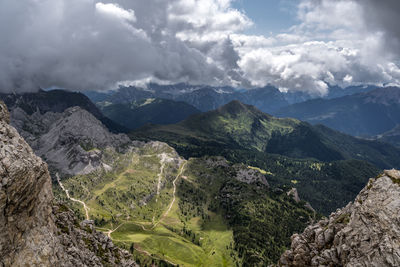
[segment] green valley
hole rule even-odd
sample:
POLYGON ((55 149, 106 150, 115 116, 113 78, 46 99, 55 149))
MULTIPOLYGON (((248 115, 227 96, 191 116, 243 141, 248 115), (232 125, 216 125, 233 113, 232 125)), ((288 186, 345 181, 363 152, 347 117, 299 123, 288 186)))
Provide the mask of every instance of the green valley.
MULTIPOLYGON (((175 265, 186 266, 260 266, 264 263, 274 263, 289 244, 291 235, 302 230, 316 215, 313 211, 305 208, 305 202, 296 202, 286 194, 287 190, 271 190, 263 173, 256 169, 243 165, 233 165, 219 157, 193 158, 184 161, 171 147, 159 142, 139 143, 124 155, 110 150, 104 152, 113 170, 100 170, 84 175, 79 175, 62 180, 61 182, 72 198, 82 201, 88 206, 89 219, 94 220, 96 227, 110 237, 116 244, 133 252, 137 261, 145 266, 155 262, 161 266, 175 265), (256 227, 259 234, 253 235, 256 227)), ((85 219, 85 212, 82 205, 69 199, 59 186, 54 186, 56 196, 75 210, 81 219, 85 219)))

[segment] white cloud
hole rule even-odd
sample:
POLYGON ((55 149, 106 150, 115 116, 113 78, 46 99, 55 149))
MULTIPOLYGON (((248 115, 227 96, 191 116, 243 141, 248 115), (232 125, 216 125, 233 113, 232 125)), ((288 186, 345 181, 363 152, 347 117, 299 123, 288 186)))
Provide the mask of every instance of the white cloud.
POLYGON ((352 76, 347 74, 343 79, 343 82, 348 83, 352 83, 353 79, 353 77, 352 76))
POLYGON ((133 9, 126 10, 120 7, 119 5, 110 3, 106 4, 100 2, 95 5, 97 11, 101 13, 115 17, 121 19, 132 22, 136 22, 136 19, 134 11, 133 9))
MULTIPOLYGON (((380 84, 388 83, 395 84, 400 84, 398 73, 399 68, 395 63, 398 56, 387 52, 387 36, 386 31, 382 31, 382 27, 370 27, 370 13, 366 13, 364 5, 368 6, 367 2, 356 0, 302 0, 298 7, 298 15, 301 23, 292 27, 288 32, 273 36, 274 42, 263 47, 258 46, 257 49, 242 41, 245 45, 237 45, 236 49, 240 56, 239 65, 247 79, 255 86, 261 86, 270 83, 275 85, 283 90, 301 90, 317 95, 323 95, 327 93, 326 83, 346 86, 353 84, 367 83, 380 84)), ((248 36, 246 40, 252 40, 248 36)))

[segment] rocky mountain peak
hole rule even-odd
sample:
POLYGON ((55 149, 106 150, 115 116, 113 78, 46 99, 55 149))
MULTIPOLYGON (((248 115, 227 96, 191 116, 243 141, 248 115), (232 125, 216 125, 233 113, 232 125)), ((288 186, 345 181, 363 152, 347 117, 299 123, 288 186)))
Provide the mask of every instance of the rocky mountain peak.
POLYGON ((64 174, 72 175, 77 174, 87 173, 99 168, 103 168, 102 157, 102 150, 107 148, 116 149, 122 149, 130 143, 130 139, 124 134, 112 134, 93 114, 82 108, 77 106, 68 108, 61 113, 49 111, 45 113, 35 112, 30 115, 26 113, 23 109, 15 108, 11 111, 11 123, 32 147, 38 156, 42 157, 49 164, 50 168, 64 174))
POLYGON ((280 259, 279 266, 400 266, 400 244, 397 240, 400 240, 400 171, 394 170, 388 170, 375 179, 371 179, 362 191, 358 195, 353 203, 349 203, 346 207, 331 214, 329 218, 324 219, 313 225, 307 227, 302 234, 296 234, 292 236, 291 249, 285 252, 280 259))

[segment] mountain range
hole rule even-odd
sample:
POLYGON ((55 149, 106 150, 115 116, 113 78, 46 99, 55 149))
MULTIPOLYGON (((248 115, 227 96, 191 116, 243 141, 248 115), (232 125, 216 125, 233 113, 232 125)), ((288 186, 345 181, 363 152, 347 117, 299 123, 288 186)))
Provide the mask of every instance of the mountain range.
POLYGON ((141 143, 132 141, 130 152, 116 153, 107 159, 111 169, 104 168, 58 181, 59 186, 54 186, 55 200, 51 188, 51 180, 45 163, 35 155, 28 145, 9 124, 10 118, 5 106, 0 102, 1 155, 0 218, 0 263, 5 266, 24 266, 28 265, 49 266, 137 266, 136 261, 142 266, 148 265, 165 266, 179 265, 192 266, 204 265, 217 266, 261 266, 278 262, 279 266, 345 265, 370 264, 381 266, 397 266, 400 262, 398 251, 399 228, 397 224, 400 172, 393 169, 371 179, 352 203, 322 219, 304 202, 300 200, 295 189, 271 188, 263 170, 241 164, 233 165, 219 156, 184 160, 168 145, 158 142, 141 143), (292 234, 304 230, 303 234, 292 234), (77 213, 77 218, 69 207, 77 213), (321 219, 317 224, 311 223, 321 219))
MULTIPOLYGON (((105 117, 98 107, 122 107, 131 111, 143 110, 157 118, 169 109, 176 107, 175 113, 189 106, 186 102, 178 106, 174 100, 145 99, 127 104, 97 103, 97 107, 80 94, 71 93, 76 98, 62 100, 61 96, 67 97, 70 93, 57 90, 53 93, 41 91, 36 95, 3 96, 11 106, 11 121, 32 147, 49 165, 51 180, 44 163, 31 153, 9 154, 21 139, 11 137, 12 145, 6 140, 5 154, 1 163, 7 170, 6 187, 0 187, 0 201, 7 196, 6 207, 23 201, 13 197, 30 193, 29 203, 42 209, 21 206, 14 208, 24 222, 31 221, 33 225, 46 225, 52 236, 61 235, 51 241, 35 227, 23 234, 53 246, 47 250, 56 264, 63 257, 68 264, 73 261, 75 255, 88 265, 145 265, 170 266, 174 265, 195 266, 199 264, 214 266, 259 266, 277 263, 290 266, 310 261, 324 263, 350 262, 361 258, 343 256, 328 234, 322 240, 315 243, 318 258, 308 255, 302 246, 282 254, 290 245, 292 234, 307 230, 306 225, 347 204, 368 183, 368 178, 377 176, 382 168, 399 166, 399 150, 393 146, 372 140, 362 140, 336 131, 321 125, 314 125, 295 119, 276 118, 261 111, 253 106, 234 101, 204 113, 184 114, 185 119, 169 125, 146 125, 126 135, 114 133, 98 119, 105 117), (336 251, 324 252, 318 242, 328 244, 336 251), (10 169, 9 164, 16 156, 20 157, 21 163, 10 169), (25 168, 26 162, 35 162, 42 167, 25 168), (52 179, 55 199, 50 196, 52 179), (58 101, 60 107, 45 99, 58 101), (111 240, 119 247, 128 251, 115 248, 111 240), (164 112, 153 112, 159 108, 164 112)), ((389 179, 396 187, 397 175, 387 177, 367 185, 362 194, 351 207, 332 215, 326 230, 338 229, 338 239, 343 228, 349 222, 354 232, 361 231, 357 218, 348 216, 351 210, 368 220, 365 214, 376 214, 380 201, 375 193, 386 189, 385 199, 395 198, 397 190, 390 184, 381 182, 389 179), (372 207, 365 204, 368 197, 374 199, 372 207)), ((8 247, 17 255, 31 254, 39 265, 44 258, 42 250, 31 253, 32 247, 22 238, 14 245, 8 247)), ((5 137, 15 130, 9 126, 5 107, 0 105, 0 124, 6 126, 5 137)), ((383 223, 374 220, 374 232, 385 234, 392 230, 380 228, 383 223)), ((306 247, 315 246, 307 233, 300 238, 306 247)), ((15 216, 6 210, 6 221, 15 216)), ((395 247, 390 244, 385 244, 385 252, 395 247)), ((10 253, 0 251, 3 260, 10 253)), ((395 220, 386 212, 389 223, 395 220)), ((367 254, 365 243, 360 251, 367 254)), ((30 151, 28 145, 24 143, 23 150, 30 151)), ((291 247, 296 248, 299 244, 293 241, 291 247)), ((319 236, 320 230, 315 230, 315 236, 319 236)), ((327 225, 324 220, 317 225, 327 225)), ((169 119, 161 116, 161 122, 169 119)), ((374 247, 375 238, 369 246, 374 247)), ((18 236, 18 229, 12 231, 18 236)), ((11 233, 8 228, 3 233, 11 233)))
POLYGON ((133 138, 146 138, 165 141, 177 146, 189 144, 202 148, 207 147, 215 147, 251 150, 273 154, 277 154, 294 158, 312 158, 323 161, 328 161, 352 159, 366 160, 382 168, 387 168, 400 166, 399 156, 400 150, 386 144, 360 139, 340 133, 321 125, 313 126, 295 119, 285 118, 277 118, 260 111, 253 106, 243 104, 238 101, 233 101, 215 110, 192 116, 185 120, 173 125, 149 125, 141 128, 131 134, 133 138))
MULTIPOLYGON (((317 97, 303 92, 290 91, 286 92, 280 92, 276 87, 270 86, 245 90, 246 89, 237 89, 229 86, 221 87, 182 84, 166 85, 160 85, 151 83, 143 87, 121 87, 115 91, 103 92, 96 92, 90 91, 84 93, 95 103, 107 102, 114 104, 129 104, 150 98, 159 98, 185 102, 195 107, 203 112, 213 110, 228 103, 233 100, 237 100, 243 103, 255 106, 262 111, 268 113, 272 113, 282 108, 291 104, 305 101, 317 97)), ((376 88, 369 86, 354 86, 343 88, 336 86, 330 86, 328 92, 324 97, 328 99, 356 93, 366 92, 376 88)))
POLYGON ((282 119, 273 117, 258 110, 254 107, 234 101, 216 110, 200 114, 194 115, 183 121, 173 125, 148 125, 133 131, 130 135, 131 139, 148 140, 158 140, 166 142, 175 148, 182 155, 186 157, 201 157, 207 155, 216 155, 225 157, 232 162, 243 163, 265 170, 269 181, 276 185, 296 186, 299 190, 299 195, 319 211, 327 214, 337 207, 344 204, 361 189, 366 180, 358 180, 354 177, 367 177, 376 175, 379 171, 375 166, 382 168, 398 166, 400 151, 392 146, 374 141, 364 140, 340 133, 323 126, 315 126, 293 119, 282 119), (352 174, 347 177, 343 173, 352 174))
POLYGON ((400 122, 400 88, 396 87, 386 87, 372 90, 372 91, 331 99, 315 99, 295 104, 282 108, 274 114, 280 117, 290 117, 295 118, 315 124, 323 124, 331 128, 351 135, 369 137, 385 133, 396 127, 400 122))

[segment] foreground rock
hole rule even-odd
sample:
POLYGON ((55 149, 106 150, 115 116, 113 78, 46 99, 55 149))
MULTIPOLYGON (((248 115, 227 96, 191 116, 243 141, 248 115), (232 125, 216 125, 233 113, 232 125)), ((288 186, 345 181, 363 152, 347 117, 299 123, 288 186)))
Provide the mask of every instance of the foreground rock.
POLYGON ((328 218, 306 228, 302 234, 296 234, 292 236, 291 249, 285 252, 282 256, 279 263, 280 266, 400 266, 400 171, 390 170, 375 179, 371 179, 368 184, 359 194, 353 203, 349 203, 346 207, 334 213, 328 218))
POLYGON ((135 266, 128 253, 115 247, 107 237, 95 231, 89 223, 79 224, 69 210, 61 206, 53 204, 53 195, 51 187, 51 181, 47 166, 40 158, 35 155, 29 146, 13 127, 9 126, 9 114, 4 104, 0 101, 0 266, 100 266, 104 265, 119 266, 135 266))

